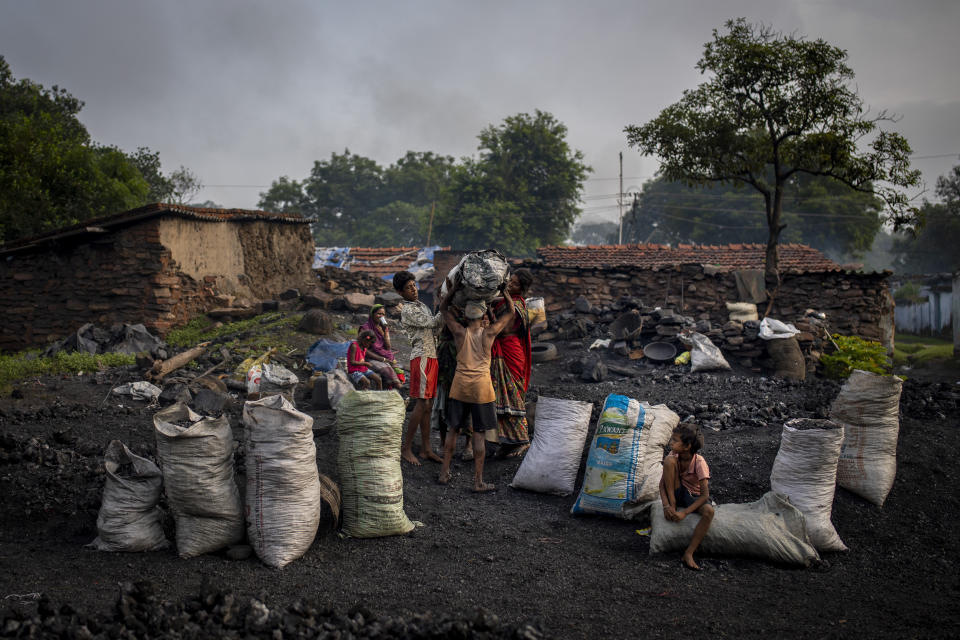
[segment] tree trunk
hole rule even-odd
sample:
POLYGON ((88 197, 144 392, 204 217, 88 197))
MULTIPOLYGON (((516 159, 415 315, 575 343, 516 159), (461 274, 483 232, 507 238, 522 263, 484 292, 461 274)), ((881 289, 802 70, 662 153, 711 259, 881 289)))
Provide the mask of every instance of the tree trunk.
POLYGON ((782 187, 778 184, 775 189, 772 200, 768 205, 771 209, 768 213, 768 239, 765 257, 765 280, 768 291, 774 291, 780 285, 778 239, 783 228, 780 224, 782 205, 782 187))

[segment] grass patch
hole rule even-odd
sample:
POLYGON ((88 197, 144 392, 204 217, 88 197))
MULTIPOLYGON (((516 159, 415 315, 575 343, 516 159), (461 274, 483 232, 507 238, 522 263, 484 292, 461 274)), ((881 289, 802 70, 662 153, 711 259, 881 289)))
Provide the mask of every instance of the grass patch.
POLYGON ((135 364, 135 356, 131 354, 107 353, 103 354, 75 353, 59 352, 50 357, 39 357, 38 351, 29 351, 10 355, 0 355, 0 389, 6 390, 12 383, 35 376, 98 371, 116 367, 135 364))
POLYGON ((953 359, 953 345, 951 341, 930 337, 901 334, 896 334, 895 341, 894 362, 895 366, 915 366, 933 363, 939 361, 948 361, 953 359))
POLYGON ((286 315, 279 312, 269 312, 251 318, 218 325, 205 315, 196 316, 184 326, 171 330, 164 339, 170 346, 182 348, 192 347, 202 342, 225 338, 230 338, 222 343, 232 350, 245 351, 265 350, 275 346, 282 350, 290 348, 290 334, 296 327, 302 318, 302 314, 286 315))

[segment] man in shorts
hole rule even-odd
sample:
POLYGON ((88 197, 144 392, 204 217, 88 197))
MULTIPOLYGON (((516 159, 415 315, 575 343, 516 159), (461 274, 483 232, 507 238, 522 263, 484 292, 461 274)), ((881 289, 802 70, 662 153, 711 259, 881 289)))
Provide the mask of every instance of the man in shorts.
MULTIPOLYGON (((496 485, 483 482, 483 472, 485 457, 485 431, 498 428, 495 404, 496 396, 491 375, 491 350, 495 337, 513 321, 513 314, 505 314, 491 324, 486 312, 486 305, 481 301, 468 301, 464 306, 464 314, 468 322, 466 327, 457 322, 449 307, 460 282, 458 277, 456 284, 448 283, 448 292, 441 303, 440 308, 444 321, 454 337, 457 349, 457 364, 447 403, 447 420, 450 427, 445 440, 443 461, 438 480, 440 484, 447 484, 451 477, 450 466, 459 432, 472 424, 473 431, 472 442, 474 450, 474 492, 481 493, 496 491, 496 485)), ((507 308, 513 308, 513 302, 505 286, 501 285, 507 308)))
POLYGON ((432 449, 430 442, 430 419, 433 401, 436 392, 438 368, 436 348, 436 334, 441 326, 441 315, 432 313, 428 307, 418 299, 418 290, 414 274, 408 271, 399 271, 393 277, 393 286, 405 301, 401 308, 400 326, 411 344, 410 367, 410 398, 415 404, 410 414, 408 425, 401 451, 402 459, 419 467, 422 462, 413 454, 412 443, 418 428, 421 432, 421 442, 420 459, 440 462, 441 458, 432 449))

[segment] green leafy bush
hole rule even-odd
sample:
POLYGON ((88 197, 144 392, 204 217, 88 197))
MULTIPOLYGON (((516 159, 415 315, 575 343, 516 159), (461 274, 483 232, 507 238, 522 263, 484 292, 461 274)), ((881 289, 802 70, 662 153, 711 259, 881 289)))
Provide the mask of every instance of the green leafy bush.
POLYGON ((827 377, 838 379, 849 377, 854 368, 874 373, 885 375, 891 373, 891 366, 888 360, 885 347, 877 341, 866 340, 855 336, 843 336, 839 334, 832 334, 838 349, 835 353, 821 355, 820 361, 824 367, 824 372, 827 377))

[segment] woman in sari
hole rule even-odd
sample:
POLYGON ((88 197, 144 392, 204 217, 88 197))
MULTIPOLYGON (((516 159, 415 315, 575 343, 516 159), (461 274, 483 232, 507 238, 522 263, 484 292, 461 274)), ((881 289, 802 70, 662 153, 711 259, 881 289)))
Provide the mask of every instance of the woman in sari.
POLYGON ((524 299, 533 280, 531 271, 522 268, 512 272, 507 287, 514 304, 512 309, 507 309, 503 298, 498 298, 491 303, 492 312, 498 317, 506 313, 513 313, 514 321, 494 339, 491 355, 491 373, 496 394, 499 444, 498 456, 521 456, 529 447, 529 435, 526 414, 525 397, 530 382, 532 365, 531 342, 526 307, 524 299))
POLYGON ((392 389, 399 388, 401 384, 396 368, 395 353, 392 349, 389 328, 386 318, 385 307, 381 304, 375 304, 372 308, 368 320, 360 327, 360 331, 369 330, 374 334, 374 341, 367 350, 367 356, 368 366, 381 376, 384 389, 392 389))

